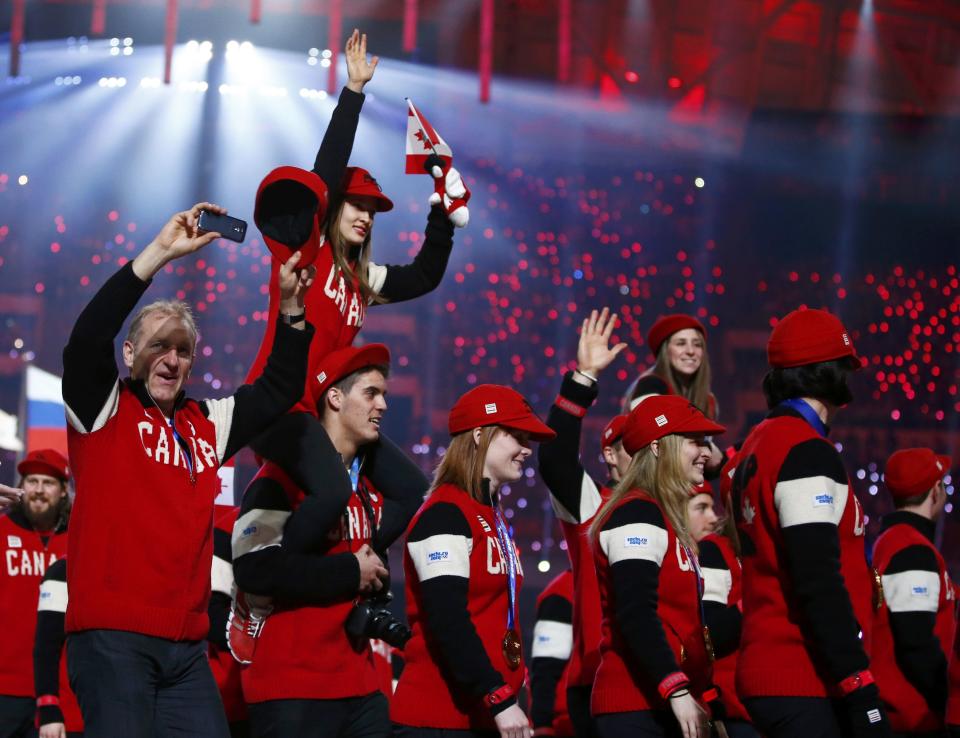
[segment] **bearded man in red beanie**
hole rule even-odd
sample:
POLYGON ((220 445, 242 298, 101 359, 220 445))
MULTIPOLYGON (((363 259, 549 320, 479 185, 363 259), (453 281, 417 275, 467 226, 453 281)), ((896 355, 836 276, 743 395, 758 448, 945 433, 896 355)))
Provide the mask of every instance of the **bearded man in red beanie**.
POLYGON ((20 479, 17 489, 0 485, 7 499, 20 498, 0 520, 0 600, 3 604, 4 626, 0 634, 0 735, 14 737, 32 735, 36 705, 33 674, 33 648, 40 583, 48 566, 66 554, 70 498, 67 490, 70 474, 67 459, 51 448, 31 451, 17 466, 20 479))
POLYGON ((837 448, 828 439, 829 426, 841 408, 852 401, 847 376, 861 366, 849 334, 838 318, 823 310, 795 310, 778 322, 766 347, 771 368, 762 385, 771 413, 750 432, 742 447, 733 483, 733 499, 743 558, 743 618, 741 650, 736 673, 736 689, 759 731, 773 738, 890 735, 890 727, 871 672, 869 654, 872 613, 871 577, 864 557, 864 517, 837 448))
POLYGON ((934 543, 935 526, 948 500, 943 478, 950 470, 950 457, 937 454, 929 448, 911 448, 897 451, 888 459, 885 469, 885 482, 897 509, 882 519, 883 531, 876 542, 873 557, 879 588, 874 624, 874 649, 873 670, 894 731, 904 735, 943 735, 948 692, 948 662, 955 636, 955 602, 954 589, 944 560, 934 543))

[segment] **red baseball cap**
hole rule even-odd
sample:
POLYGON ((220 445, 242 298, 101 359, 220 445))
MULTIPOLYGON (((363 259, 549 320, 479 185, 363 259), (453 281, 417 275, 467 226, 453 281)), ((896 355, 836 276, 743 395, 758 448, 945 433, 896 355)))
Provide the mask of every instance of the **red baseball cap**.
POLYGON ((71 476, 68 461, 61 453, 53 449, 40 449, 29 452, 25 458, 17 464, 17 471, 23 477, 33 474, 42 474, 57 478, 64 482, 68 482, 71 476))
POLYGON ((717 434, 725 432, 725 427, 710 420, 687 399, 674 395, 652 395, 636 406, 628 416, 623 430, 622 439, 626 452, 633 455, 654 441, 672 434, 717 434))
POLYGON ((533 441, 544 441, 554 439, 557 434, 539 419, 523 396, 511 388, 502 385, 484 384, 478 386, 462 395, 456 402, 450 412, 448 422, 449 433, 453 435, 479 427, 497 425, 516 430, 528 432, 533 441))
POLYGON ((848 332, 840 320, 834 315, 825 310, 815 309, 798 309, 789 313, 777 323, 770 336, 767 346, 768 362, 772 368, 786 368, 818 363, 848 357, 855 359, 859 369, 859 361, 848 332))
POLYGON ((929 448, 911 448, 896 451, 887 460, 884 472, 885 482, 895 500, 910 498, 928 491, 949 472, 951 465, 951 457, 937 454, 929 448))
POLYGON ((342 198, 353 197, 370 197, 376 201, 376 212, 384 212, 391 210, 394 206, 393 202, 385 195, 376 179, 365 169, 358 167, 347 167, 345 174, 342 189, 342 198))
POLYGON ((607 447, 613 446, 622 436, 624 426, 628 417, 625 413, 616 416, 606 425, 601 434, 600 439, 600 443, 601 449, 607 447))
POLYGON ((377 366, 390 366, 390 356, 389 349, 382 343, 373 343, 358 347, 346 347, 329 353, 319 362, 318 371, 309 378, 308 383, 310 394, 315 404, 319 404, 320 399, 329 388, 342 379, 364 367, 377 366))
POLYGON ((683 329, 696 329, 706 338, 706 330, 702 323, 692 316, 684 314, 672 314, 659 318, 650 329, 647 336, 647 343, 652 353, 656 356, 664 342, 673 334, 683 329))
POLYGON ((290 166, 284 166, 272 170, 259 185, 255 201, 254 220, 263 235, 266 244, 274 256, 283 264, 297 250, 301 250, 301 258, 297 266, 301 268, 310 265, 316 258, 321 242, 322 224, 326 215, 328 200, 328 189, 322 179, 313 172, 290 166))

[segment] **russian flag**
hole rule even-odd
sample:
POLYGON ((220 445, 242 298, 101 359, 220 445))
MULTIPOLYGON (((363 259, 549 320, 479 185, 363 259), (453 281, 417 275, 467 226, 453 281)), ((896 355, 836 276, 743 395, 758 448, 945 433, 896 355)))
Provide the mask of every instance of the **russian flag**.
POLYGON ((62 397, 62 382, 61 377, 29 365, 26 370, 25 387, 25 421, 24 435, 27 449, 52 448, 67 456, 67 429, 64 403, 62 397))

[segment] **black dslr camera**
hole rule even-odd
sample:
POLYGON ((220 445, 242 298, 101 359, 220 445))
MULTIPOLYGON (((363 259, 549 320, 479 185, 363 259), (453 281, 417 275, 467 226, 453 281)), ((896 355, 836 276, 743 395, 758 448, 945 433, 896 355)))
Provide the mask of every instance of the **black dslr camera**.
POLYGON ((345 628, 348 634, 358 640, 375 638, 381 640, 394 647, 402 650, 412 635, 410 628, 403 622, 394 616, 387 607, 392 598, 391 593, 387 592, 368 599, 362 599, 356 602, 345 623, 345 628))

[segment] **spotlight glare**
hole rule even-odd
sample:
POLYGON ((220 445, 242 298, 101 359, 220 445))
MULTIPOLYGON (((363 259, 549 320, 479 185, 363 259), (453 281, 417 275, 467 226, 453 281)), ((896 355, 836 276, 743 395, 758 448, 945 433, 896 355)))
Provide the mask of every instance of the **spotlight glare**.
POLYGON ((324 49, 321 54, 324 59, 330 59, 332 56, 332 51, 329 49, 324 49))
POLYGON ((318 62, 317 58, 315 57, 309 57, 307 61, 308 65, 313 66, 315 66, 318 62))
POLYGON ((133 48, 131 47, 125 47, 123 50, 123 55, 128 56, 132 54, 133 52, 133 48))
POLYGON ((328 58, 323 58, 321 62, 321 66, 325 68, 329 68, 331 65, 331 60, 328 58))
POLYGON ((538 570, 542 573, 546 573, 550 571, 551 566, 549 561, 545 560, 539 562, 538 566, 538 570))
POLYGON ((699 177, 695 178, 694 183, 697 188, 703 188, 705 185, 705 181, 702 177, 699 177))
POLYGON ((319 49, 315 48, 310 48, 308 54, 311 57, 317 57, 320 53, 319 49))
POLYGON ((18 184, 22 186, 28 184, 29 180, 28 176, 24 174, 25 175, 20 175, 18 178, 18 184))
POLYGON ((127 37, 123 39, 123 45, 127 47, 132 46, 133 44, 133 40, 131 37, 127 37))
POLYGON ((236 51, 240 47, 239 43, 235 40, 229 40, 226 45, 226 50, 229 52, 236 51))
POLYGON ((110 42, 110 46, 113 47, 119 46, 120 42, 120 38, 111 38, 110 42))
POLYGON ((112 47, 110 50, 110 54, 113 56, 119 55, 120 51, 121 50, 117 47, 112 47))

